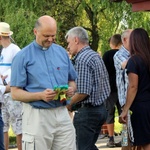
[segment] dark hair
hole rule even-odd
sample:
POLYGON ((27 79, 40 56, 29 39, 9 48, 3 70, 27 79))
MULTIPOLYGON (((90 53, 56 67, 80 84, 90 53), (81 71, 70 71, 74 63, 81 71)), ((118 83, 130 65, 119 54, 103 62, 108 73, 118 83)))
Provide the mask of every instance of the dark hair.
POLYGON ((41 24, 39 20, 39 18, 36 22, 34 27, 37 28, 40 26, 41 26, 41 24))
POLYGON ((121 35, 119 34, 115 34, 109 39, 109 43, 111 43, 115 46, 118 46, 122 44, 121 35))
POLYGON ((150 39, 148 34, 147 31, 142 28, 137 28, 135 29, 131 32, 129 44, 131 57, 132 56, 135 55, 135 54, 142 58, 147 66, 148 66, 150 72, 150 39))

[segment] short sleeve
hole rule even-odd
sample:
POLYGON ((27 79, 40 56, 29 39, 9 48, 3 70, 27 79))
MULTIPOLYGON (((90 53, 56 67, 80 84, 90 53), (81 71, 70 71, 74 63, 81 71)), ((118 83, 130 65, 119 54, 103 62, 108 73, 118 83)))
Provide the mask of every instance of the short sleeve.
POLYGON ((131 57, 128 61, 126 68, 127 68, 127 74, 131 72, 132 73, 138 74, 138 58, 136 57, 131 57))

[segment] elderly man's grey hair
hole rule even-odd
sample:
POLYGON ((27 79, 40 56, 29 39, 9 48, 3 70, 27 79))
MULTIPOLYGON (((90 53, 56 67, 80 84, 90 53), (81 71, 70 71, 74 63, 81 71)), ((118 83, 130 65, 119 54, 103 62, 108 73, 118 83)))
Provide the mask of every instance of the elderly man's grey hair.
POLYGON ((132 29, 127 29, 122 33, 121 38, 123 42, 123 38, 128 38, 130 34, 132 31, 132 29))
POLYGON ((67 33, 65 37, 67 39, 69 37, 78 37, 80 41, 80 42, 88 44, 89 42, 88 38, 88 34, 86 30, 82 27, 75 27, 71 29, 67 32, 67 33))

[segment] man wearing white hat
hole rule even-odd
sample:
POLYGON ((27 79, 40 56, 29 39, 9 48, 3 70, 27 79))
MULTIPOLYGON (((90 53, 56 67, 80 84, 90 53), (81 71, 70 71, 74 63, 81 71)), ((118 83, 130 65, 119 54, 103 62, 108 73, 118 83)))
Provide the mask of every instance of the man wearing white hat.
MULTIPOLYGON (((4 124, 4 130, 3 128, 4 135, 4 140, 5 150, 8 150, 9 144, 9 137, 8 132, 10 125, 11 124, 13 131, 17 136, 17 142, 18 150, 20 150, 22 149, 21 145, 22 133, 22 116, 21 118, 22 105, 21 103, 17 101, 13 101, 11 97, 10 93, 6 94, 0 99, 0 101, 2 104, 2 117, 4 124)), ((5 81, 4 85, 9 85, 10 79, 11 69, 11 64, 14 57, 20 50, 20 48, 16 45, 11 42, 11 37, 10 37, 13 33, 14 32, 10 31, 10 26, 8 23, 4 22, 0 22, 0 41, 3 47, 0 57, 0 75, 2 76, 6 76, 7 78, 3 81, 5 81)), ((4 92, 4 90, 2 93, 3 96, 4 92)))

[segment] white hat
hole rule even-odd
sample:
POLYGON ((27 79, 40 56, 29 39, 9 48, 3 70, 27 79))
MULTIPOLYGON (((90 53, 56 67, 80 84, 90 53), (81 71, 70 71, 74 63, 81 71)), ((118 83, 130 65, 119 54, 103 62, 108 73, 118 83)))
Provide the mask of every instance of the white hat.
POLYGON ((0 36, 9 36, 13 34, 12 30, 11 32, 10 29, 10 25, 9 24, 4 22, 0 22, 0 36))

